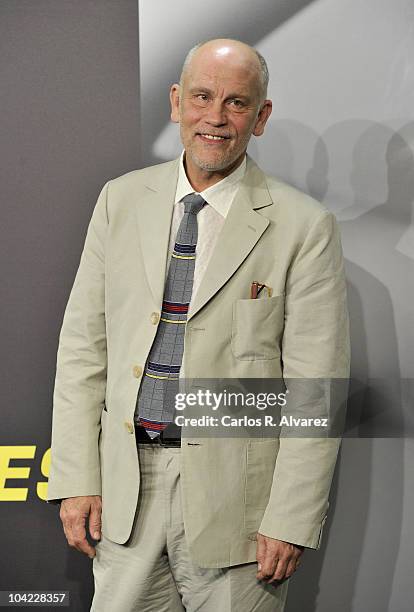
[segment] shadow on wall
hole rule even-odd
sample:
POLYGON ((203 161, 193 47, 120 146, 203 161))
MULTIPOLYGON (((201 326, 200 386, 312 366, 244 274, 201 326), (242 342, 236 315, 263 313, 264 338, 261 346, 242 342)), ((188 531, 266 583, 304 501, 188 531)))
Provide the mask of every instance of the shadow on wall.
POLYGON ((151 62, 147 53, 154 53, 154 42, 146 44, 146 36, 153 35, 153 30, 149 29, 140 32, 140 53, 142 69, 141 73, 144 89, 141 105, 142 162, 143 166, 159 163, 166 160, 163 156, 159 156, 154 152, 153 143, 157 141, 160 133, 160 126, 168 125, 170 113, 168 95, 171 84, 179 79, 179 73, 186 54, 191 47, 200 42, 212 38, 227 37, 239 39, 253 46, 314 1, 312 0, 288 0, 290 1, 261 0, 259 12, 255 2, 235 0, 229 0, 221 5, 220 11, 212 10, 208 3, 200 3, 197 7, 197 19, 188 28, 188 22, 182 19, 187 3, 189 13, 194 12, 194 4, 189 0, 181 0, 177 14, 161 10, 161 5, 159 1, 140 6, 140 19, 142 23, 149 23, 156 18, 160 35, 165 32, 166 44, 173 42, 173 46, 167 54, 165 46, 162 50, 162 59, 151 62), (154 70, 154 75, 149 76, 149 70, 154 70))
MULTIPOLYGON (((363 601, 370 602, 369 610, 388 612, 401 535, 404 472, 403 455, 403 436, 413 434, 404 427, 409 419, 409 402, 404 407, 401 389, 401 366, 405 372, 409 369, 412 329, 407 318, 414 288, 413 253, 407 248, 403 249, 412 219, 412 205, 414 194, 414 159, 412 151, 414 123, 408 124, 396 132, 381 124, 367 122, 354 146, 351 175, 354 199, 349 210, 351 219, 340 223, 347 270, 349 307, 351 316, 352 380, 348 411, 354 421, 359 420, 360 424, 352 433, 361 440, 344 440, 331 494, 331 509, 322 549, 306 567, 306 573, 294 578, 299 588, 291 589, 287 610, 326 611, 359 609, 354 600, 357 590, 359 597, 366 591, 363 601), (372 177, 372 160, 380 157, 385 160, 388 194, 384 201, 373 202, 370 188, 372 177), (389 436, 396 439, 381 442, 382 452, 375 452, 378 442, 371 438, 389 436), (336 503, 341 510, 333 520, 336 503), (326 537, 332 528, 334 538, 326 537)), ((350 122, 343 122, 334 126, 320 138, 315 138, 315 157, 308 177, 310 190, 322 200, 329 185, 329 156, 325 141, 340 148, 343 134, 349 134, 350 122)), ((276 134, 270 135, 274 142, 283 142, 282 165, 284 173, 288 173, 297 143, 290 143, 286 130, 282 140, 276 134)), ((303 127, 304 140, 310 140, 309 128, 303 127)), ((300 130, 296 124, 294 132, 297 136, 300 130)))

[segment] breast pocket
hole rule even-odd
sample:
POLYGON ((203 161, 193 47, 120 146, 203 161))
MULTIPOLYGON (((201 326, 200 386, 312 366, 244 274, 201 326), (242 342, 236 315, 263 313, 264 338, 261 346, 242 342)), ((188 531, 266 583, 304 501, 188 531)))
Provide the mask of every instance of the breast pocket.
POLYGON ((274 359, 280 355, 280 342, 284 325, 284 294, 256 299, 239 299, 234 302, 233 307, 232 335, 231 340, 232 351, 235 357, 241 360, 247 360, 274 359))

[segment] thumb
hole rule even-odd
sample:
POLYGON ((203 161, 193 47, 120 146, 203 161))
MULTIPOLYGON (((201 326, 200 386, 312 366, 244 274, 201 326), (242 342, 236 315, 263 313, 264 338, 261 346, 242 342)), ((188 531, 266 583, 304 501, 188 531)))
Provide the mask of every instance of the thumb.
POLYGON ((92 508, 90 513, 89 520, 89 532, 93 539, 97 540, 101 538, 101 510, 97 508, 92 508))

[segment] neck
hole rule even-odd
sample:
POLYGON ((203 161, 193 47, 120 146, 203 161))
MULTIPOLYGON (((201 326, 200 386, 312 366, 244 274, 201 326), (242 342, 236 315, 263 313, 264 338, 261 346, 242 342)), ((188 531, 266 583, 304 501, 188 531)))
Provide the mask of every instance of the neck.
POLYGON ((184 157, 183 159, 185 171, 189 182, 194 190, 199 193, 230 175, 235 169, 241 165, 245 156, 245 151, 238 159, 229 166, 222 170, 206 170, 199 167, 184 153, 184 157))

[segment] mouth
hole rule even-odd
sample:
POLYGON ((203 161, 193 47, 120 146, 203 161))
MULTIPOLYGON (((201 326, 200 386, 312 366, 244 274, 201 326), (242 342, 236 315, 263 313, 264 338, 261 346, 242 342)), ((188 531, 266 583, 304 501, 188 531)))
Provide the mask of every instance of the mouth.
POLYGON ((229 140, 230 136, 219 135, 207 133, 197 133, 197 137, 198 136, 203 140, 212 143, 216 143, 223 142, 227 140, 229 140))

